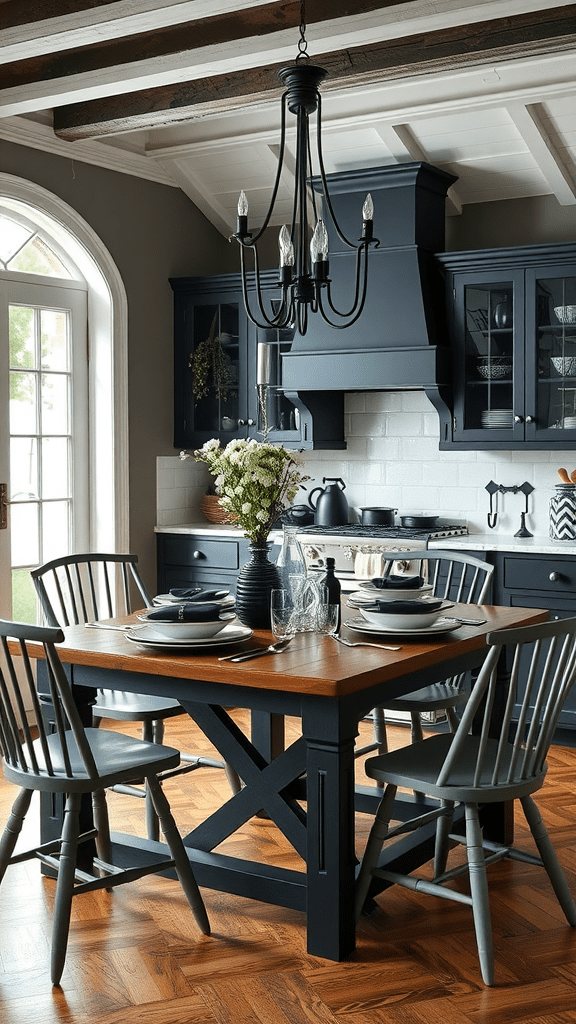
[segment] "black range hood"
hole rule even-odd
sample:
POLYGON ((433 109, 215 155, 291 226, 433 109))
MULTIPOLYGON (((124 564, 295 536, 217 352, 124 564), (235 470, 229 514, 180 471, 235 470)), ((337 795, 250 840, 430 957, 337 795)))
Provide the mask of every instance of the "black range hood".
MULTIPOLYGON (((343 172, 327 176, 332 203, 344 234, 354 240, 360 233, 362 204, 368 191, 374 200, 374 234, 380 241, 380 248, 370 248, 367 297, 364 311, 353 326, 339 330, 328 326, 319 315, 311 314, 307 335, 295 335, 290 351, 282 356, 282 390, 299 393, 306 403, 306 391, 346 391, 424 389, 436 406, 441 400, 441 391, 451 385, 450 353, 448 349, 443 276, 434 254, 445 251, 445 200, 448 189, 457 179, 453 175, 422 162, 343 172)), ((344 308, 351 304, 355 275, 355 255, 345 248, 326 217, 330 243, 330 275, 337 304, 344 308)), ((312 182, 321 199, 319 178, 312 182)))

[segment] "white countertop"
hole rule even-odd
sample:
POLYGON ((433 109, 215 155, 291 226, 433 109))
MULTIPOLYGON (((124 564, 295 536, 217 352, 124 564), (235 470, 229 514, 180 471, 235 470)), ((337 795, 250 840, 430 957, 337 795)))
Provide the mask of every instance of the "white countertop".
MULTIPOLYGON (((512 535, 500 534, 496 532, 471 534, 435 540, 430 542, 430 548, 442 548, 458 550, 495 551, 507 551, 516 553, 539 554, 563 554, 576 556, 576 541, 565 541, 553 540, 544 535, 527 538, 519 538, 512 535)), ((155 532, 159 533, 203 535, 209 537, 226 537, 240 539, 245 535, 239 527, 223 524, 213 524, 203 520, 167 526, 155 526, 155 532)), ((281 541, 282 533, 278 531, 271 535, 274 541, 281 541)))
POLYGON ((458 550, 495 551, 507 551, 516 553, 537 554, 559 554, 576 555, 576 540, 568 541, 553 540, 549 537, 544 535, 525 538, 491 532, 482 534, 472 534, 435 540, 429 543, 430 548, 442 548, 458 550))

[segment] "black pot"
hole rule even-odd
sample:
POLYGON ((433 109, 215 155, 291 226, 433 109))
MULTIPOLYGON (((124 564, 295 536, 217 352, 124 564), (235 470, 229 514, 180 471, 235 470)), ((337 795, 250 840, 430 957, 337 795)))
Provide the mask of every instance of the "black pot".
POLYGON ((281 522, 291 526, 307 526, 314 524, 314 510, 308 505, 301 504, 291 506, 280 515, 281 522))
POLYGON ((361 524, 364 526, 394 526, 397 509, 377 507, 364 507, 360 509, 361 513, 361 524))
POLYGON ((411 515, 404 515, 400 517, 402 527, 415 528, 432 528, 436 526, 439 516, 437 515, 424 515, 415 514, 411 515))

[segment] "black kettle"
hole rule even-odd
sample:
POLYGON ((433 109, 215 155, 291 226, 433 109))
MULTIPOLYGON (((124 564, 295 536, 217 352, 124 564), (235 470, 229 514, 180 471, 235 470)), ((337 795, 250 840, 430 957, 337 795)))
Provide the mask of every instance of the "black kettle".
POLYGON ((327 488, 317 487, 312 490, 308 497, 309 504, 314 510, 314 521, 317 526, 329 527, 347 524, 349 512, 348 503, 343 493, 346 485, 341 478, 323 478, 323 483, 332 480, 327 488), (313 496, 318 492, 320 492, 315 505, 312 500, 313 496))

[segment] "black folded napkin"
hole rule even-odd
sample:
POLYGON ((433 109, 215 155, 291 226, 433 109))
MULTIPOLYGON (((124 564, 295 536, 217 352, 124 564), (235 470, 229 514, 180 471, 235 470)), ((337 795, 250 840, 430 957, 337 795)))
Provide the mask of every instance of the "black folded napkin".
POLYGON ((426 614, 440 609, 443 604, 443 600, 429 601, 385 601, 377 600, 370 604, 361 606, 367 610, 381 613, 400 614, 426 614))
POLYGON ((420 575, 412 577, 395 575, 392 574, 386 577, 375 578, 371 580, 372 585, 378 589, 418 589, 424 585, 424 579, 420 575))
POLYGON ((185 603, 181 604, 167 605, 147 613, 147 619, 169 622, 177 621, 190 622, 212 622, 218 620, 223 609, 220 605, 212 603, 197 604, 193 603, 185 603))
POLYGON ((177 598, 182 601, 205 602, 214 601, 228 596, 230 592, 227 590, 211 590, 202 591, 201 588, 174 588, 169 591, 170 596, 177 598))

